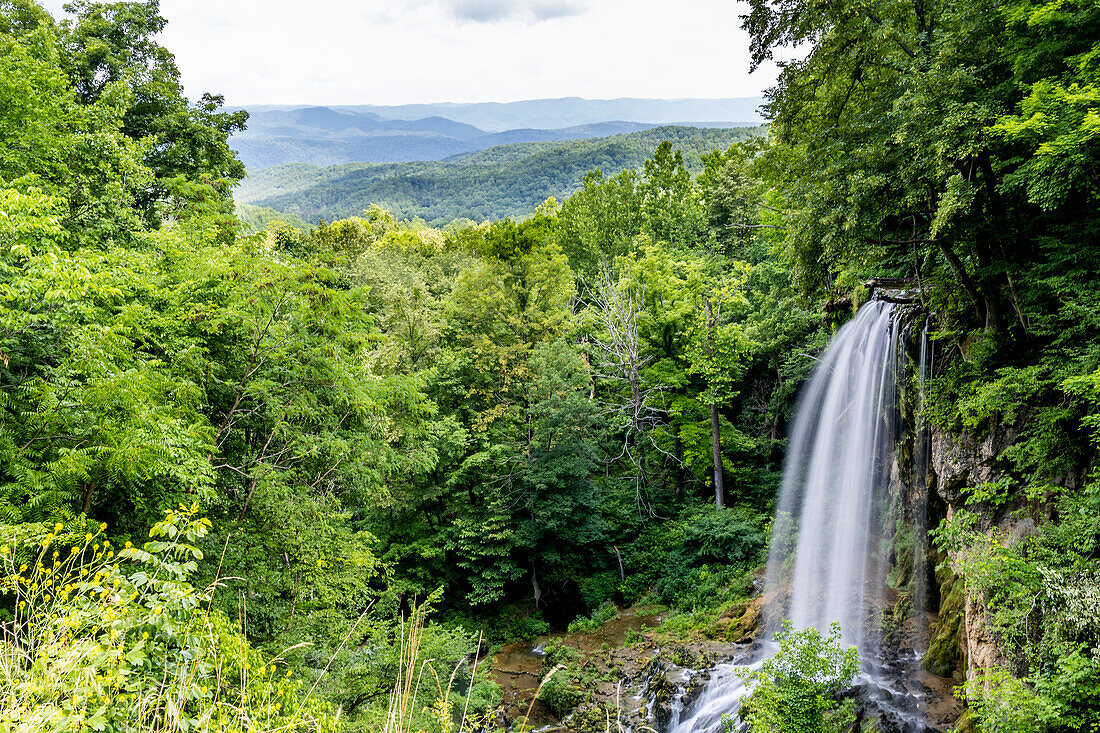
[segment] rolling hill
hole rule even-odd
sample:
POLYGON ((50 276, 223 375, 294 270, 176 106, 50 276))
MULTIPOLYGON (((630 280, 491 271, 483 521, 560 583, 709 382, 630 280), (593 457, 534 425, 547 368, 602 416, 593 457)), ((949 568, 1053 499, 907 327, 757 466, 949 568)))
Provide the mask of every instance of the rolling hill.
POLYGON ((758 97, 715 99, 653 99, 625 98, 602 100, 567 97, 504 102, 419 104, 391 106, 367 105, 334 107, 341 111, 376 115, 379 119, 410 120, 432 116, 440 116, 493 132, 519 128, 536 128, 551 129, 622 120, 661 125, 710 121, 705 126, 747 126, 761 123, 763 119, 757 110, 764 100, 758 97))
POLYGON ((466 153, 447 160, 376 164, 352 163, 325 167, 309 164, 281 165, 253 173, 238 188, 236 198, 246 219, 252 224, 271 217, 271 209, 306 221, 331 220, 358 214, 374 203, 405 219, 419 218, 437 225, 461 218, 481 220, 525 216, 550 196, 563 199, 581 186, 585 173, 597 168, 610 175, 629 168, 639 168, 664 139, 683 151, 688 167, 699 168, 701 155, 762 133, 762 128, 710 129, 664 126, 627 134, 579 140, 525 142, 466 153))

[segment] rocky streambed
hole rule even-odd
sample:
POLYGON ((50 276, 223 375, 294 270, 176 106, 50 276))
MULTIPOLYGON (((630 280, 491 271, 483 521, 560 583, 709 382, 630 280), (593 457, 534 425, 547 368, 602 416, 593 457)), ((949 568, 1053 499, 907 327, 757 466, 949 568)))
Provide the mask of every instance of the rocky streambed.
POLYGON ((539 637, 535 642, 504 645, 491 659, 491 674, 504 691, 497 725, 503 730, 594 732, 661 730, 693 704, 710 679, 713 669, 720 664, 748 662, 754 651, 753 635, 760 624, 760 599, 735 606, 721 616, 691 629, 671 631, 661 628, 667 613, 659 607, 639 607, 620 610, 618 616, 590 632, 539 637))
MULTIPOLYGON (((503 699, 496 721, 496 730, 591 733, 652 731, 662 733, 689 718, 713 675, 730 675, 760 658, 764 652, 760 635, 763 598, 734 606, 725 613, 688 628, 667 621, 667 611, 658 607, 622 608, 616 617, 591 632, 542 636, 534 641, 504 645, 488 662, 492 675, 503 690, 503 699)), ((863 729, 891 733, 950 730, 962 711, 960 702, 952 695, 955 680, 928 672, 913 648, 927 648, 927 628, 936 621, 932 613, 919 623, 909 618, 880 658, 864 661, 875 669, 875 681, 865 676, 850 693, 861 696, 863 729)))

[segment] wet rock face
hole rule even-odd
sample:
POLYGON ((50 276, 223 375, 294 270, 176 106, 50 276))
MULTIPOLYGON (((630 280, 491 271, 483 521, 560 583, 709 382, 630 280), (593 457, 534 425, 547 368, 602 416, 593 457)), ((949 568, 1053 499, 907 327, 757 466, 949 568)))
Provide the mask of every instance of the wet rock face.
MULTIPOLYGON (((983 601, 965 592, 959 580, 942 586, 941 619, 935 632, 926 668, 941 674, 960 658, 964 662, 966 679, 974 679, 981 670, 996 666, 1007 666, 1007 659, 988 627, 983 601), (954 654, 950 648, 953 643, 958 647, 954 654)), ((941 429, 932 429, 931 456, 935 490, 947 504, 949 515, 965 505, 964 489, 999 480, 1003 474, 1000 456, 1020 436, 1017 428, 1003 427, 991 430, 981 440, 968 435, 954 436, 941 429)), ((1012 517, 1008 510, 994 511, 985 506, 985 511, 979 511, 981 530, 1005 532, 1008 542, 1018 542, 1038 530, 1034 519, 1012 517)))
POLYGON ((965 598, 963 621, 964 652, 967 660, 966 679, 974 679, 980 670, 1008 666, 1007 661, 996 640, 990 632, 985 615, 985 606, 978 600, 967 594, 965 598))
MULTIPOLYGON (((931 436, 931 460, 934 489, 947 504, 949 515, 966 505, 963 489, 995 481, 1002 477, 1004 470, 999 456, 1018 438, 1019 431, 1011 426, 991 430, 980 439, 966 434, 955 435, 934 427, 931 436)), ((971 680, 980 669, 1005 662, 1005 657, 987 628, 984 607, 981 600, 965 593, 961 587, 949 587, 945 584, 942 595, 941 622, 936 630, 927 669, 941 671, 948 668, 954 657, 964 659, 966 677, 971 680), (958 653, 953 656, 948 648, 953 638, 958 640, 958 653)), ((1032 519, 1018 519, 986 509, 980 515, 980 528, 987 530, 998 529, 1007 532, 1011 541, 1018 541, 1036 530, 1032 519)))
POLYGON ((1018 432, 1013 429, 995 430, 979 441, 968 435, 954 436, 941 429, 933 429, 931 437, 931 457, 932 469, 936 479, 936 490, 949 506, 957 507, 963 503, 962 489, 994 481, 1002 475, 998 459, 1002 452, 1017 439, 1018 432))
POLYGON ((650 695, 653 702, 652 707, 652 715, 658 729, 663 729, 667 726, 673 715, 673 707, 676 703, 681 689, 688 676, 687 671, 663 659, 657 658, 649 688, 650 695))
POLYGON ((940 585, 940 594, 941 600, 938 618, 932 626, 928 649, 921 662, 924 669, 942 677, 955 677, 960 670, 962 651, 966 643, 964 635, 963 620, 965 598, 963 582, 945 565, 937 574, 940 585))
POLYGON ((652 705, 652 721, 660 731, 666 728, 677 709, 689 710, 705 688, 710 676, 710 669, 718 662, 709 650, 680 646, 674 646, 657 654, 650 662, 646 669, 646 690, 652 705))
POLYGON ((684 691, 681 697, 681 704, 685 714, 689 714, 693 706, 705 689, 710 679, 711 675, 709 669, 704 669, 691 676, 684 687, 684 691))

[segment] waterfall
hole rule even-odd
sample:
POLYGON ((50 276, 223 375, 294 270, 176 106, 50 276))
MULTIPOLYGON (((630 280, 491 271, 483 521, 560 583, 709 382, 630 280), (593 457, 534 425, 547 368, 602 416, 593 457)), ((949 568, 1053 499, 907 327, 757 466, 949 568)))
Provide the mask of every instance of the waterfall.
MULTIPOLYGON (((813 626, 825 632, 833 621, 840 622, 845 643, 856 645, 866 660, 880 653, 880 624, 875 612, 883 606, 889 538, 884 531, 889 504, 890 469, 898 430, 897 403, 899 322, 894 304, 874 299, 862 307, 855 318, 839 330, 800 394, 791 430, 766 573, 773 597, 766 609, 769 631, 775 631, 782 619, 790 619, 796 628, 813 626)), ((721 730, 721 713, 734 713, 746 689, 732 664, 717 669, 712 682, 681 721, 678 715, 668 729, 669 733, 710 733, 721 730)), ((925 379, 923 345, 920 381, 925 379)))
POLYGON ((839 331, 801 393, 790 436, 777 514, 777 527, 769 553, 768 577, 774 581, 782 576, 785 566, 790 566, 789 596, 785 604, 780 597, 767 612, 773 630, 780 618, 790 619, 796 628, 814 626, 824 632, 834 620, 841 623, 844 641, 865 650, 865 642, 874 644, 874 630, 865 623, 866 610, 877 601, 885 565, 877 530, 882 524, 891 453, 896 430, 895 418, 897 321, 893 318, 894 304, 873 300, 839 331))

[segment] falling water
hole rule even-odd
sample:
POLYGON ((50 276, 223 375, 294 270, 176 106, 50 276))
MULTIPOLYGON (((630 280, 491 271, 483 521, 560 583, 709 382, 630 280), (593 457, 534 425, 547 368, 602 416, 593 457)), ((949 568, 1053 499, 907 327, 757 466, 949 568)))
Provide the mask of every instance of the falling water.
MULTIPOLYGON (((766 611, 771 632, 781 619, 790 619, 796 628, 812 626, 825 631, 833 621, 840 621, 845 642, 858 646, 863 657, 878 655, 880 638, 870 610, 880 607, 887 568, 883 522, 888 504, 889 469, 897 431, 897 347, 900 327, 893 303, 872 300, 838 332, 801 393, 791 432, 767 570, 774 597, 766 611)), ((722 713, 734 713, 746 688, 733 670, 719 669, 710 685, 683 720, 674 720, 668 733, 708 733, 720 730, 722 713)))
POLYGON ((875 639, 865 623, 866 609, 875 603, 884 572, 883 553, 877 551, 890 459, 896 428, 895 417, 897 320, 893 318, 894 304, 874 300, 863 307, 855 318, 839 331, 801 394, 790 438, 777 516, 781 527, 769 551, 768 578, 779 580, 786 565, 790 566, 790 591, 787 603, 777 602, 768 610, 772 625, 780 618, 790 619, 796 628, 813 626, 825 632, 833 621, 841 623, 844 640, 863 649, 875 639))

